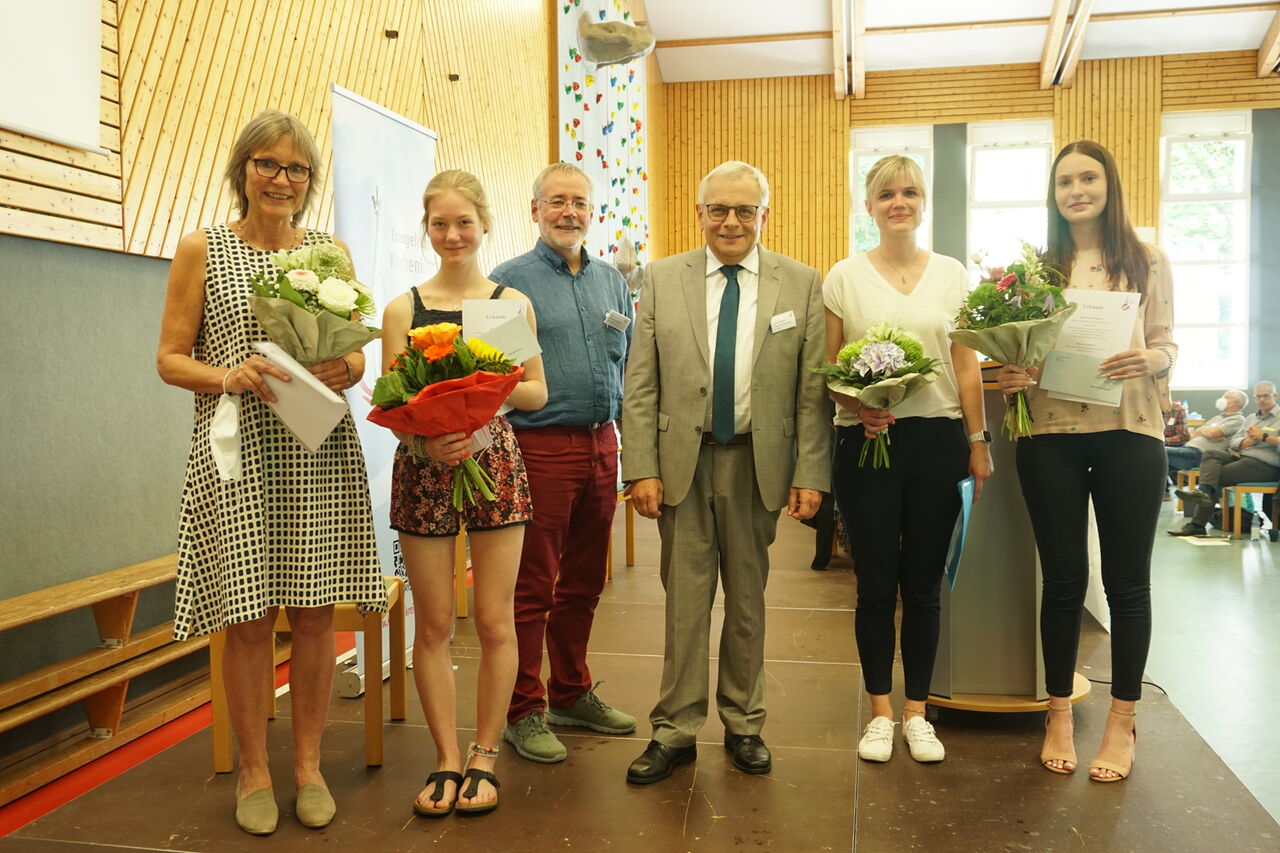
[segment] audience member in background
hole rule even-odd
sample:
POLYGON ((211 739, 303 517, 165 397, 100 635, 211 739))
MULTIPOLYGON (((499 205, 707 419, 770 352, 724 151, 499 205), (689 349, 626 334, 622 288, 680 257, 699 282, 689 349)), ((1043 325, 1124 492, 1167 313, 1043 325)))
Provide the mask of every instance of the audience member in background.
MULTIPOLYGON (((1231 459, 1230 440, 1244 423, 1243 410, 1249 398, 1242 390, 1226 390, 1214 403, 1218 413, 1190 432, 1189 441, 1183 446, 1166 446, 1169 476, 1173 479, 1178 471, 1189 470, 1200 466, 1204 457, 1219 457, 1225 462, 1231 459)), ((1180 404, 1174 403, 1175 407, 1181 408, 1180 404)))
POLYGON ((1160 249, 1140 242, 1126 216, 1119 175, 1113 155, 1096 142, 1082 140, 1065 146, 1054 161, 1048 190, 1049 232, 1045 261, 1069 278, 1068 299, 1072 290, 1128 291, 1142 294, 1129 348, 1102 361, 1102 373, 1123 383, 1119 406, 1095 405, 1056 399, 1037 389, 1030 372, 1008 364, 998 372, 1002 392, 1027 391, 1035 435, 1016 442, 1017 467, 1042 566, 1041 640, 1049 705, 1041 762, 1051 772, 1067 774, 1076 770, 1071 699, 1088 570, 1088 506, 1091 500, 1096 514, 1105 589, 1111 615, 1112 699, 1100 748, 1089 769, 1091 780, 1114 783, 1130 775, 1136 742, 1134 717, 1151 635, 1150 559, 1167 471, 1160 404, 1174 360, 1172 286, 1167 259, 1160 249))
POLYGON ((1193 501, 1197 507, 1191 520, 1176 530, 1168 531, 1173 536, 1204 536, 1222 488, 1248 482, 1276 482, 1280 477, 1280 409, 1277 405, 1276 385, 1268 380, 1255 384, 1254 393, 1257 410, 1245 419, 1242 426, 1231 436, 1230 449, 1238 453, 1238 458, 1207 456, 1201 458, 1197 489, 1177 489, 1176 494, 1185 501, 1193 501))
MULTIPOLYGON (((354 601, 374 611, 387 608, 374 537, 363 452, 349 411, 314 454, 300 444, 266 404, 276 399, 263 377, 290 378, 249 345, 270 338, 249 308, 250 276, 272 266, 272 252, 341 241, 298 224, 321 183, 319 151, 307 129, 293 116, 267 109, 243 127, 224 172, 239 211, 236 220, 188 234, 180 242, 171 266, 157 361, 164 382, 195 392, 195 425, 182 500, 174 634, 177 640, 226 630, 224 673, 230 718, 239 747, 236 817, 240 829, 259 836, 273 832, 279 818, 267 761, 268 692, 264 681, 273 663, 274 624, 279 606, 285 606, 292 634, 291 703, 297 819, 311 829, 328 825, 337 809, 320 771, 320 747, 334 674, 333 603, 354 601), (209 429, 222 394, 237 396, 242 472, 237 480, 221 480, 211 453, 209 429)), ((362 351, 307 368, 338 394, 357 383, 366 368, 362 351)))

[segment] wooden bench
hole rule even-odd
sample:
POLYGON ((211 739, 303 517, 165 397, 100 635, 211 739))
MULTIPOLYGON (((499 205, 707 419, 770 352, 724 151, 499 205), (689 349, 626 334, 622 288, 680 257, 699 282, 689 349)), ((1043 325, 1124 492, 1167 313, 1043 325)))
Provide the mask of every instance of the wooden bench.
MULTIPOLYGON (((1246 482, 1223 488, 1223 497, 1221 504, 1222 529, 1230 538, 1241 538, 1242 524, 1242 506, 1245 495, 1276 495, 1280 484, 1273 482, 1246 482)), ((1273 496, 1271 518, 1273 529, 1280 520, 1280 503, 1273 496)), ((1259 513, 1262 507, 1258 507, 1259 513)))
POLYGON ((80 702, 87 718, 88 732, 77 729, 73 735, 20 760, 0 771, 0 804, 7 803, 119 747, 209 700, 209 686, 203 679, 133 705, 126 714, 129 683, 134 678, 208 646, 207 636, 178 643, 172 639, 172 621, 134 633, 133 623, 141 590, 175 580, 176 555, 170 555, 0 601, 0 632, 30 624, 86 607, 92 608, 99 635, 98 646, 0 684, 0 733, 80 702))

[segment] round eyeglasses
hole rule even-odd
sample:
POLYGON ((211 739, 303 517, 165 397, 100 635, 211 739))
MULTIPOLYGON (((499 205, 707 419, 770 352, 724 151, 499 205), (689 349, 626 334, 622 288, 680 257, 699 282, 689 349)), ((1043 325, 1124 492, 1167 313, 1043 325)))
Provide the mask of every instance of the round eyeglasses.
POLYGON ((739 223, 749 223, 756 218, 760 205, 744 205, 730 206, 715 204, 704 205, 704 210, 710 220, 714 222, 724 222, 731 210, 734 214, 736 219, 739 223))

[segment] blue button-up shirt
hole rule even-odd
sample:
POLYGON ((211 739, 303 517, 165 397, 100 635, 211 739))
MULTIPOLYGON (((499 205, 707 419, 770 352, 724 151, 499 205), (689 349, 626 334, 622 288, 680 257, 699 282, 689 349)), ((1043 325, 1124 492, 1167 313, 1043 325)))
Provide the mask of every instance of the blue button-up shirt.
POLYGON ((610 309, 634 321, 634 309, 628 289, 620 273, 613 266, 583 254, 583 262, 577 275, 572 275, 565 260, 540 239, 531 251, 499 265, 489 276, 493 281, 510 286, 526 295, 533 304, 549 395, 547 405, 539 411, 512 410, 506 417, 516 429, 560 425, 579 426, 616 421, 621 415, 623 369, 630 342, 633 322, 623 332, 604 323, 610 309))

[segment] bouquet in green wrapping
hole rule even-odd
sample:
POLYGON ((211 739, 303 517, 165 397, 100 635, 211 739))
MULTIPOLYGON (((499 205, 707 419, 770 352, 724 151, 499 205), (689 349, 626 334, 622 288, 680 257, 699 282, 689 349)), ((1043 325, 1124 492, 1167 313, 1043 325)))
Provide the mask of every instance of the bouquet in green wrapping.
MULTIPOLYGON (((811 369, 826 377, 829 389, 858 399, 863 406, 876 409, 889 409, 936 379, 938 360, 924 356, 922 344, 914 336, 900 328, 882 322, 871 327, 862 339, 845 344, 837 354, 836 362, 811 369)), ((890 467, 888 447, 890 440, 886 429, 876 435, 875 439, 864 443, 858 465, 863 466, 870 450, 873 467, 890 467)))
MULTIPOLYGON (((1058 271, 1043 264, 1035 247, 1023 241, 1021 258, 1005 267, 989 268, 981 282, 968 296, 956 319, 957 329, 948 334, 952 340, 984 354, 993 360, 1029 369, 1040 363, 1054 346, 1065 321, 1075 311, 1075 304, 1067 303, 1062 294, 1065 282, 1058 271)), ((1031 435, 1031 421, 1025 392, 1019 391, 1008 399, 1002 430, 1011 440, 1031 435)), ((981 263, 981 256, 974 256, 975 263, 981 263)))
POLYGON ((249 299, 251 309, 273 341, 304 366, 341 357, 360 348, 378 335, 379 331, 351 318, 354 313, 369 317, 377 311, 371 291, 354 277, 354 271, 346 252, 335 243, 325 243, 271 254, 272 267, 255 274, 249 282, 253 292, 249 299))

